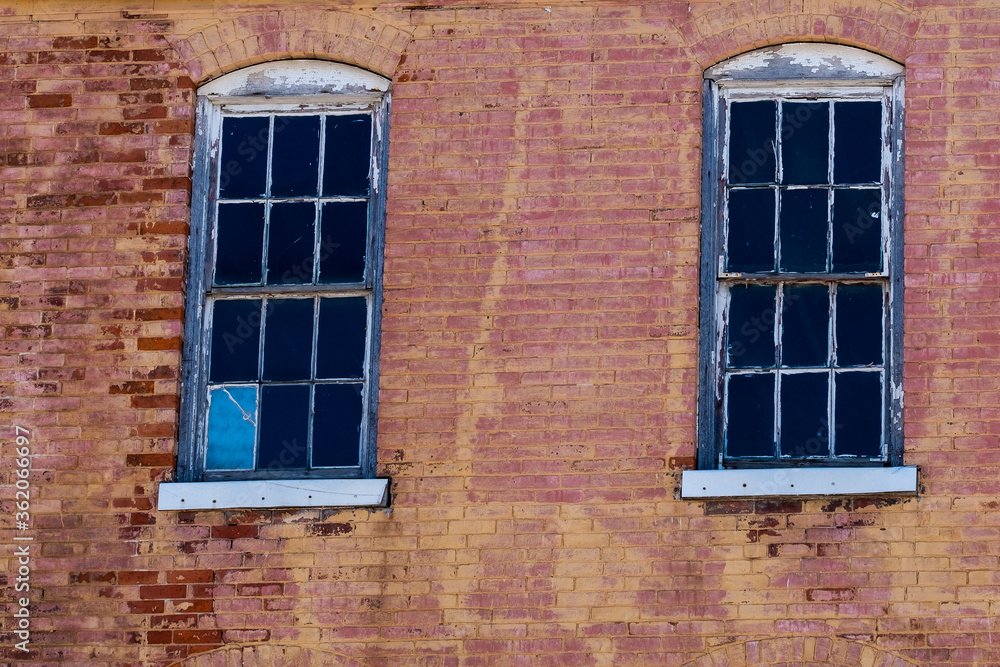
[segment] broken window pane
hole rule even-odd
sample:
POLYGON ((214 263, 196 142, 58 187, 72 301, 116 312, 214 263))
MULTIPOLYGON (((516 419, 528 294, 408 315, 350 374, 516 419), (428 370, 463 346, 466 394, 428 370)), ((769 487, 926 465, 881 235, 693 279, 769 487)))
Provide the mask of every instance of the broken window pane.
POLYGON ((371 115, 365 115, 332 115, 326 117, 326 131, 323 188, 323 196, 369 196, 369 175, 371 155, 371 115))
POLYGON ((258 451, 257 470, 269 470, 295 468, 305 468, 307 464, 309 417, 310 407, 310 386, 306 384, 299 385, 262 385, 261 392, 260 440, 258 451))
POLYGON ((827 270, 828 238, 828 191, 824 189, 797 189, 793 190, 782 190, 780 196, 779 230, 780 236, 780 270, 792 272, 822 272, 827 270))
POLYGON ((367 250, 368 204, 365 200, 355 202, 328 202, 323 205, 321 227, 320 256, 320 283, 347 283, 364 281, 367 250))
POLYGON ((794 367, 827 366, 829 359, 828 351, 830 303, 828 286, 823 284, 806 284, 804 285, 784 285, 784 291, 781 342, 782 340, 781 359, 783 367, 794 367))
POLYGON ((838 286, 836 297, 836 353, 838 367, 874 365, 881 365, 883 361, 883 313, 884 293, 881 284, 843 284, 838 286))
POLYGON ((311 202, 283 202, 273 204, 271 208, 268 235, 267 258, 267 284, 303 284, 312 282, 314 259, 314 250, 315 204, 311 202))
POLYGON ((774 367, 775 363, 774 329, 776 317, 776 287, 764 285, 733 285, 730 289, 730 300, 728 318, 728 364, 730 368, 774 367))
POLYGON ((781 130, 782 184, 825 184, 829 182, 828 171, 829 139, 829 104, 825 102, 795 102, 783 101, 782 106, 782 123, 781 130))
POLYGON ((877 457, 882 455, 882 413, 883 399, 881 383, 881 372, 855 372, 836 372, 835 441, 836 455, 843 456, 877 457))
POLYGON ((364 374, 364 364, 367 329, 367 300, 363 297, 321 298, 318 337, 316 378, 321 379, 363 378, 364 374))
POLYGON ((834 272, 880 272, 882 267, 881 189, 838 189, 834 191, 833 220, 833 249, 832 264, 834 272))
POLYGON ((209 394, 208 440, 206 452, 205 468, 209 470, 221 470, 252 469, 254 465, 254 448, 256 436, 257 406, 257 386, 235 386, 210 387, 209 394))
POLYGON ((263 379, 284 381, 309 380, 311 376, 313 317, 314 300, 310 299, 272 299, 267 302, 263 367, 263 379))
POLYGON ((319 173, 320 116, 276 116, 274 121, 273 142, 271 195, 275 197, 315 196, 317 192, 319 173))
POLYGON ((765 183, 774 183, 776 171, 775 149, 776 127, 776 102, 771 100, 748 102, 734 102, 730 105, 729 178, 729 185, 765 183))
POLYGON ((838 102, 834 104, 835 133, 834 152, 834 182, 844 184, 876 183, 881 180, 882 142, 882 102, 866 102, 838 102))
POLYGON ((220 285, 257 284, 261 283, 264 225, 264 205, 260 203, 233 203, 218 205, 217 248, 214 283, 220 285))
POLYGON ((797 458, 829 455, 828 410, 828 372, 781 374, 781 398, 780 447, 782 456, 797 458))
POLYGON ((726 455, 730 457, 762 456, 767 457, 774 455, 774 388, 775 377, 771 372, 760 374, 737 374, 728 376, 726 455))
POLYGON ((261 319, 261 299, 226 299, 212 301, 212 328, 210 354, 210 382, 255 381, 258 377, 258 359, 261 319))
POLYGON ((257 198, 264 197, 266 190, 269 117, 224 117, 222 128, 222 154, 219 166, 219 199, 257 198))
POLYGON ((734 189, 729 192, 728 217, 727 267, 730 272, 750 272, 775 271, 775 190, 768 188, 761 189, 734 189))
POLYGON ((358 466, 360 462, 359 456, 362 415, 362 385, 358 383, 348 384, 317 384, 315 390, 315 416, 313 432, 313 446, 312 465, 316 467, 339 466, 358 466))

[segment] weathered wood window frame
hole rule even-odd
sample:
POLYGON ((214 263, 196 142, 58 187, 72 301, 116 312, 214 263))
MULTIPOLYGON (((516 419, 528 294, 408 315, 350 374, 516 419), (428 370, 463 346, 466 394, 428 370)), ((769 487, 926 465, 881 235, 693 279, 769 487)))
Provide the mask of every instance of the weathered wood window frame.
POLYGON ((180 484, 161 484, 160 508, 378 505, 386 502, 386 480, 374 480, 380 324, 390 81, 382 77, 350 66, 320 61, 292 60, 253 66, 218 78, 198 89, 188 281, 177 477, 180 484), (341 162, 341 152, 350 150, 328 135, 350 122, 370 126, 367 185, 338 190, 326 182, 323 169, 341 162), (327 430, 338 428, 337 416, 319 408, 321 391, 330 405, 361 412, 349 422, 360 418, 358 464, 338 462, 336 456, 321 464, 310 445, 319 434, 321 418, 327 430), (299 167, 279 168, 278 126, 308 127, 309 143, 284 164, 306 159, 319 180, 301 191, 272 192, 272 182, 299 167), (212 318, 224 308, 240 314, 229 331, 228 355, 240 344, 249 350, 244 361, 254 376, 224 379, 210 377, 213 355, 224 347, 212 318), (256 152, 266 161, 264 193, 223 195, 228 176, 257 168, 237 156, 256 152), (243 234, 263 235, 260 260, 219 262, 219 237, 225 232, 231 248, 243 234), (306 413, 306 443, 280 441, 278 404, 306 413), (346 273, 324 278, 324 261, 346 243, 365 255, 346 273), (242 461, 213 445, 210 465, 206 465, 210 441, 226 442, 242 429, 252 430, 253 452, 242 452, 242 461), (302 246, 280 278, 267 253, 285 237, 280 249, 302 246), (272 396, 270 450, 260 453, 264 392, 272 396), (291 358, 266 340, 270 326, 304 349, 291 358), (344 242, 321 231, 330 210, 331 225, 343 225, 344 214, 356 219, 344 242), (244 426, 235 412, 227 422, 216 417, 210 430, 210 405, 213 397, 243 415, 244 426), (237 147, 227 145, 226 130, 260 124, 260 135, 246 135, 237 147), (349 341, 351 366, 337 359, 347 353, 322 347, 324 332, 328 340, 349 341), (247 220, 262 220, 251 231, 234 205, 254 208, 247 220), (220 208, 229 210, 228 232, 221 231, 220 208), (294 375, 284 369, 289 364, 302 367, 294 375), (286 323, 298 317, 306 329, 286 323), (223 268, 236 277, 221 280, 223 268), (236 321, 248 331, 235 331, 236 321), (307 243, 299 232, 312 234, 307 243), (308 406, 298 406, 307 395, 308 406))
MULTIPOLYGON (((698 448, 698 470, 826 468, 824 479, 835 479, 840 468, 901 466, 903 451, 902 397, 903 183, 903 66, 882 57, 859 49, 827 44, 789 44, 745 53, 706 70, 703 92, 703 171, 698 448), (827 248, 824 269, 781 270, 779 221, 782 192, 798 188, 782 183, 782 170, 782 102, 827 104, 826 114, 833 115, 836 103, 861 100, 882 102, 882 153, 880 182, 863 185, 840 185, 834 176, 834 122, 830 115, 827 178, 812 190, 826 189, 829 209, 838 190, 882 188, 880 210, 871 214, 881 222, 881 266, 872 271, 837 271, 832 248, 827 248), (881 449, 873 456, 836 456, 833 433, 822 446, 797 450, 794 456, 782 451, 779 437, 781 402, 777 388, 781 376, 802 372, 781 366, 783 295, 811 284, 829 295, 827 356, 828 419, 834 409, 833 387, 837 366, 835 351, 836 288, 849 284, 881 285, 884 295, 881 366, 846 369, 856 372, 881 373, 881 449), (747 187, 774 194, 774 266, 770 269, 733 270, 727 255, 727 197, 742 184, 730 183, 729 124, 733 102, 774 101, 777 117, 772 154, 778 174, 767 183, 747 187), (773 450, 767 455, 730 456, 726 446, 730 427, 727 421, 727 378, 743 373, 769 374, 775 387, 772 405, 773 450), (774 335, 773 363, 764 369, 740 369, 733 366, 727 323, 731 290, 762 290, 774 288, 774 308, 762 314, 761 335, 774 335)), ((838 489, 797 488, 790 483, 764 485, 790 494, 831 493, 838 489)), ((711 489, 694 488, 704 476, 685 475, 684 496, 713 495, 711 489)), ((716 489, 714 495, 758 495, 747 490, 750 477, 730 493, 716 489)), ((834 213, 827 211, 827 244, 834 243, 834 213)), ((815 376, 824 367, 807 369, 815 376)), ((784 109, 800 108, 788 103, 784 109)))

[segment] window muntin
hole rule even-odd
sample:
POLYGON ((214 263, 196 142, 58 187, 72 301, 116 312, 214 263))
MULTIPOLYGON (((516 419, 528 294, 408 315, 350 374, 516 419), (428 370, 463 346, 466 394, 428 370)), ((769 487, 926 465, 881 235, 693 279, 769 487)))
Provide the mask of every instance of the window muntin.
POLYGON ((705 221, 710 225, 704 243, 702 298, 714 305, 702 318, 704 358, 699 416, 700 468, 805 465, 898 465, 901 453, 899 350, 893 334, 900 321, 899 231, 900 193, 901 117, 901 68, 874 55, 883 71, 867 80, 855 70, 850 78, 822 65, 856 49, 822 47, 833 52, 802 66, 793 50, 813 45, 789 45, 770 49, 773 68, 756 54, 747 54, 707 72, 705 221), (758 58, 753 67, 745 66, 753 55, 758 58))
POLYGON ((182 481, 330 477, 371 477, 374 472, 374 428, 384 203, 385 127, 388 101, 383 79, 343 65, 289 60, 264 79, 250 74, 233 86, 208 84, 199 98, 200 158, 196 159, 196 189, 205 199, 193 203, 191 284, 188 317, 201 323, 186 342, 183 403, 179 476, 182 481), (282 97, 282 85, 295 96, 282 97))

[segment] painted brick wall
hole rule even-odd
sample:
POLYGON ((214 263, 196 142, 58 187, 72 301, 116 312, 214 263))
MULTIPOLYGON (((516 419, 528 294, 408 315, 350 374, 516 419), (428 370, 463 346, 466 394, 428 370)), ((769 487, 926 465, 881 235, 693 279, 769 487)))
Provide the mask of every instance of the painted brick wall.
POLYGON ((17 0, 0 11, 0 392, 4 430, 0 453, 0 574, 5 606, 0 658, 6 664, 131 665, 715 665, 1000 665, 1000 268, 1000 12, 990 2, 777 0, 758 2, 444 2, 435 6, 170 3, 17 0), (823 40, 868 48, 906 64, 906 463, 921 466, 920 497, 690 502, 678 500, 679 474, 695 457, 701 72, 724 58, 771 43, 823 40), (195 87, 239 66, 289 57, 319 57, 356 64, 393 78, 379 434, 380 473, 393 479, 391 511, 330 510, 157 512, 157 482, 172 478, 175 461, 195 87), (16 651, 15 461, 14 425, 28 430, 32 456, 31 651, 16 651))

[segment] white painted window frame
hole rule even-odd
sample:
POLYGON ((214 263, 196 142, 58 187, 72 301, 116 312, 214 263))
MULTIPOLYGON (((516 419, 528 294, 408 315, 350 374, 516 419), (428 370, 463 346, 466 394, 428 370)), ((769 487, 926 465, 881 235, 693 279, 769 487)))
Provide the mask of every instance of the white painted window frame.
POLYGON ((762 49, 734 57, 705 71, 703 133, 701 290, 698 434, 698 469, 682 473, 681 495, 685 498, 709 498, 775 496, 811 496, 894 493, 913 494, 917 489, 916 467, 902 467, 902 338, 903 89, 904 67, 882 56, 851 47, 830 44, 796 43, 762 49), (725 105, 729 99, 778 99, 783 96, 841 98, 884 98, 889 117, 889 180, 883 218, 888 218, 883 245, 886 259, 883 274, 876 276, 887 281, 890 297, 886 341, 886 379, 887 445, 883 461, 866 461, 867 467, 842 467, 828 459, 814 467, 782 467, 780 460, 761 462, 755 467, 734 467, 740 463, 723 463, 718 411, 724 377, 721 364, 723 324, 719 319, 727 291, 722 281, 738 277, 724 272, 722 261, 725 246, 723 198, 726 188, 726 138, 725 105))
MULTIPOLYGON (((389 479, 374 479, 381 306, 390 80, 349 65, 315 60, 287 60, 251 66, 226 75, 200 86, 197 95, 196 135, 193 162, 192 209, 177 476, 177 482, 159 484, 159 510, 294 507, 334 507, 387 506, 389 479), (369 113, 373 115, 374 155, 369 204, 369 254, 371 267, 366 268, 370 304, 366 353, 366 391, 362 424, 362 452, 360 475, 344 478, 331 478, 331 472, 261 471, 241 476, 250 478, 205 480, 204 462, 207 433, 207 361, 212 329, 205 308, 212 298, 212 269, 214 238, 214 212, 221 151, 222 115, 280 113, 292 114, 369 113)), ((297 294, 295 290, 279 287, 272 295, 297 294)), ((347 293, 334 287, 330 293, 347 293)))

